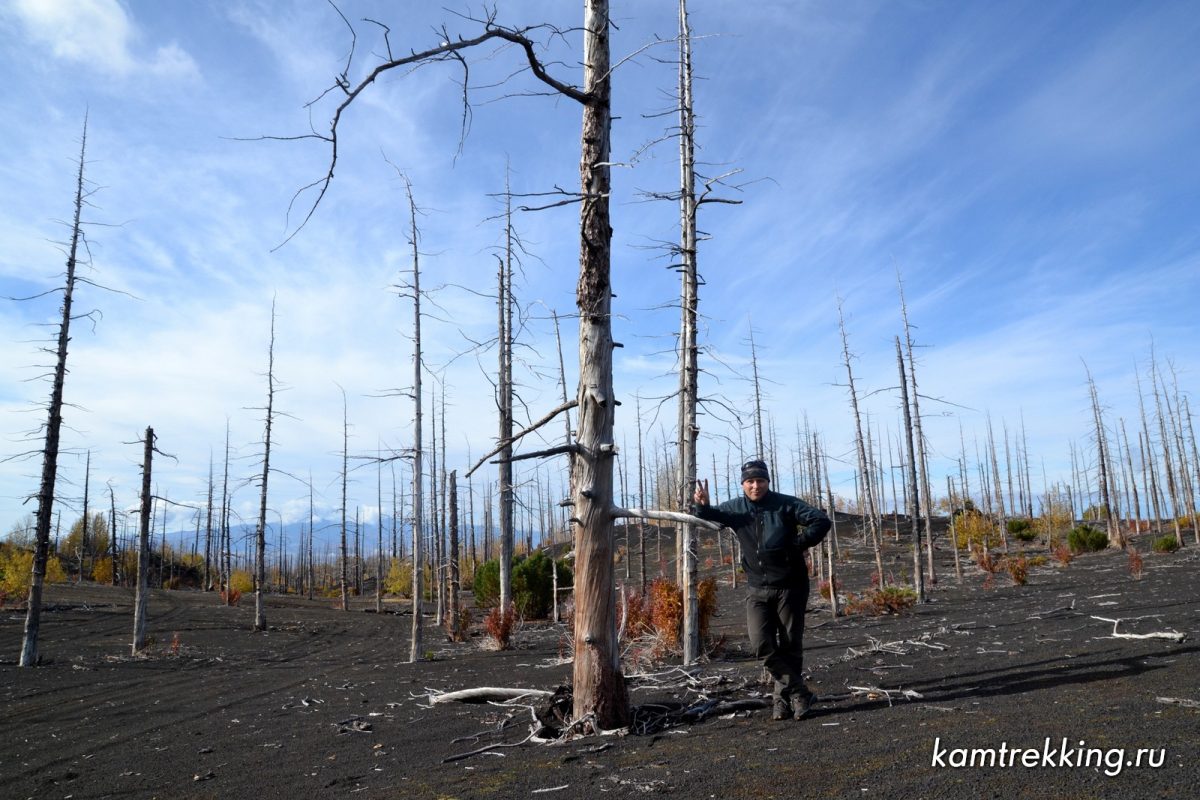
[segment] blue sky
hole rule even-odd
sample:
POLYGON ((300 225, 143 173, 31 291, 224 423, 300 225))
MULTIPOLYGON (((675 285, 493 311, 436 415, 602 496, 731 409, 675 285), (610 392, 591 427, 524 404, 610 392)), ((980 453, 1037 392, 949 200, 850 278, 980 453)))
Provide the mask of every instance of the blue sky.
MULTIPOLYGON (((960 430, 986 437, 986 423, 1026 426, 1036 482, 1067 478, 1072 442, 1090 459, 1091 425, 1083 360, 1092 369, 1109 421, 1137 419, 1136 375, 1154 347, 1188 393, 1197 387, 1200 289, 1200 49, 1200 14, 1191 3, 714 2, 692 3, 701 158, 710 176, 736 170, 738 205, 709 205, 702 212, 704 392, 746 412, 750 325, 781 447, 791 447, 797 421, 806 418, 841 458, 853 445, 837 328, 837 298, 842 298, 864 406, 883 435, 896 429, 897 270, 902 271, 918 344, 921 392, 957 405, 925 403, 935 475, 956 469, 960 430)), ((493 352, 454 357, 492 334, 494 305, 476 293, 492 288, 506 162, 517 193, 578 186, 578 106, 546 95, 520 68, 512 48, 489 48, 470 55, 473 110, 461 154, 460 72, 445 64, 384 77, 346 115, 336 180, 309 225, 285 245, 291 195, 323 173, 327 152, 316 142, 239 141, 325 128, 329 103, 306 107, 344 66, 351 37, 326 2, 119 2, 115 0, 8 0, 0 5, 0 69, 8 78, 0 102, 0 295, 27 296, 57 285, 83 114, 89 114, 87 178, 93 183, 90 279, 127 294, 80 289, 77 309, 101 309, 104 318, 73 328, 60 493, 73 519, 82 493, 83 450, 93 451, 93 485, 112 481, 119 506, 134 506, 141 449, 133 442, 148 424, 160 435, 159 492, 185 504, 202 501, 210 455, 219 462, 228 419, 238 482, 253 476, 261 438, 270 304, 277 297, 276 378, 283 384, 273 463, 315 483, 319 509, 336 509, 342 416, 340 384, 347 392, 353 453, 408 445, 412 403, 380 395, 411 382, 411 304, 391 291, 408 263, 406 198, 395 167, 409 175, 422 213, 423 285, 440 289, 425 325, 427 360, 445 380, 449 465, 462 471, 496 435, 490 384, 493 352)), ((672 2, 614 2, 613 59, 638 52, 614 72, 614 266, 618 440, 633 449, 635 397, 642 400, 648 445, 671 437, 672 410, 652 417, 655 400, 673 391, 676 278, 658 244, 677 238, 675 207, 643 199, 677 181, 676 149, 670 142, 634 154, 665 133, 674 77, 671 45, 644 46, 676 32, 672 2)), ((517 290, 529 313, 518 377, 528 420, 559 402, 551 310, 562 316, 568 380, 574 394, 577 209, 518 215, 517 226, 530 251, 517 290)), ((29 449, 22 435, 42 422, 37 342, 57 313, 55 299, 0 304, 0 431, 6 455, 29 449)), ((394 51, 418 50, 478 27, 434 4, 347 1, 341 7, 360 34, 351 73, 359 76, 385 46, 373 19, 388 24, 394 51)), ((0 524, 33 511, 39 460, 0 463, 0 524)), ((579 25, 576 3, 501 2, 502 23, 579 25)), ((722 463, 737 433, 727 417, 704 417, 701 464, 722 463)), ((307 512, 307 487, 283 474, 272 479, 270 505, 288 520, 307 512)), ((564 80, 579 80, 580 35, 570 32, 547 51, 564 80)), ((376 476, 356 471, 350 502, 374 514, 376 476)), ((245 486, 234 497, 240 514, 252 518, 257 492, 245 486)), ((839 491, 852 493, 850 472, 834 467, 839 491)), ((558 463, 534 468, 565 484, 558 463)))

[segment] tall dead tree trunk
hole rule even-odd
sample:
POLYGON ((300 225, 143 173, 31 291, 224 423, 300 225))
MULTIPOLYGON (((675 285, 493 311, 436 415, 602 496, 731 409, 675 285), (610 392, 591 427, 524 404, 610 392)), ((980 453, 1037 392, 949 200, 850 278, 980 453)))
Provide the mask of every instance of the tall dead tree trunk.
POLYGON ((460 593, 460 552, 458 513, 457 470, 449 472, 448 506, 449 552, 448 575, 448 602, 447 627, 452 641, 460 641, 465 632, 461 624, 460 593))
POLYGON ((577 305, 579 313, 580 376, 577 399, 579 411, 578 456, 573 470, 576 562, 573 691, 574 718, 581 719, 593 714, 596 727, 608 729, 627 726, 630 712, 618 647, 613 556, 613 430, 616 401, 613 395, 610 262, 612 232, 609 209, 611 187, 610 176, 611 82, 608 0, 585 0, 584 31, 584 102, 580 169, 582 199, 580 224, 581 242, 577 305))
POLYGON ((70 237, 56 350, 56 358, 47 410, 41 477, 37 496, 38 504, 35 520, 35 547, 19 665, 23 667, 35 666, 38 662, 38 641, 43 589, 47 565, 62 420, 63 397, 79 248, 84 239, 81 217, 87 194, 84 189, 84 171, 87 135, 87 119, 85 115, 76 178, 76 191, 74 199, 74 215, 70 237))
POLYGON ((263 462, 260 491, 259 512, 256 532, 255 571, 255 605, 254 630, 264 632, 267 628, 264 593, 265 571, 265 536, 272 429, 273 425, 273 405, 275 390, 273 370, 275 333, 275 301, 273 298, 271 310, 270 335, 268 357, 268 394, 265 421, 263 462))
POLYGON ((583 90, 552 78, 535 54, 534 43, 526 35, 532 28, 512 29, 496 25, 493 14, 486 19, 484 32, 471 39, 447 37, 432 49, 382 61, 355 85, 345 74, 338 76, 339 101, 327 134, 313 134, 330 145, 331 157, 327 174, 314 185, 315 202, 306 219, 311 217, 332 180, 337 159, 338 131, 343 112, 387 70, 456 56, 464 50, 496 38, 518 45, 536 78, 583 105, 581 145, 581 247, 578 289, 580 374, 577 401, 580 410, 572 498, 576 532, 576 591, 574 712, 577 719, 589 718, 597 728, 623 727, 629 719, 628 698, 620 668, 617 646, 613 565, 613 521, 612 482, 614 447, 612 432, 616 402, 612 389, 611 293, 610 272, 611 229, 609 212, 611 99, 608 0, 585 0, 584 21, 583 90))
POLYGON ((115 493, 110 483, 108 487, 110 495, 110 554, 112 566, 110 582, 112 586, 118 586, 118 566, 121 555, 121 551, 117 543, 117 519, 115 501, 115 493))
POLYGON ((1124 548, 1125 540, 1115 522, 1112 507, 1112 500, 1109 489, 1109 464, 1107 440, 1095 383, 1085 363, 1085 370, 1087 374, 1097 443, 1098 477, 1100 500, 1100 505, 1105 518, 1106 528, 1110 542, 1124 548))
MULTIPOLYGON (((637 459, 638 481, 638 502, 640 507, 646 508, 645 470, 641 412, 640 411, 640 396, 636 402, 637 428, 637 459)), ((639 541, 639 569, 640 593, 644 598, 647 587, 646 552, 646 524, 644 519, 638 519, 639 541)))
POLYGON ((230 512, 230 498, 228 485, 229 479, 230 431, 229 421, 227 417, 225 442, 220 535, 219 570, 224 603, 229 606, 233 606, 233 600, 230 581, 232 572, 229 516, 230 512))
POLYGON ((513 328, 512 278, 513 274, 513 234, 511 200, 511 192, 506 176, 505 207, 505 236, 504 255, 499 261, 497 309, 498 313, 498 357, 497 406, 499 414, 499 443, 502 447, 499 456, 499 514, 500 554, 499 558, 500 608, 507 609, 512 602, 511 572, 514 547, 514 509, 512 456, 513 416, 512 354, 513 328))
POLYGON ((212 455, 210 448, 210 464, 206 508, 204 569, 202 586, 204 592, 212 591, 211 573, 212 557, 212 528, 214 505, 214 479, 212 455))
POLYGON ((423 620, 422 615, 423 593, 423 528, 424 524, 423 505, 422 373, 421 304, 419 242, 419 232, 416 222, 416 207, 413 198, 411 182, 405 177, 406 191, 409 203, 410 217, 409 240, 412 250, 412 279, 411 290, 414 303, 413 320, 413 392, 414 408, 412 498, 413 511, 412 520, 412 617, 409 662, 414 663, 423 656, 423 620))
POLYGON ((865 501, 865 507, 860 507, 860 511, 864 516, 865 527, 870 537, 874 550, 880 589, 886 584, 886 578, 883 568, 879 527, 877 520, 873 493, 870 463, 867 455, 857 394, 854 383, 851 360, 840 299, 838 304, 839 326, 843 347, 843 363, 846 369, 848 378, 848 389, 855 426, 859 476, 862 483, 861 494, 865 501))
POLYGON ((751 353, 751 360, 754 401, 754 426, 756 457, 764 459, 768 458, 763 431, 763 420, 762 397, 758 368, 756 347, 754 336, 753 326, 751 324, 749 338, 751 353))
POLYGON ((142 476, 141 503, 139 518, 139 539, 133 627, 132 655, 137 655, 145 648, 146 638, 146 616, 148 597, 148 575, 150 563, 150 537, 152 465, 155 437, 152 427, 147 427, 145 433, 142 476))
POLYGON ((315 573, 313 546, 313 541, 315 533, 315 516, 312 475, 310 470, 308 485, 310 491, 308 536, 307 561, 307 598, 311 601, 314 595, 315 573))
POLYGON ((85 576, 87 558, 89 553, 89 512, 90 490, 90 449, 86 453, 85 472, 85 481, 82 508, 78 582, 81 584, 85 576))
MULTIPOLYGON (((694 141, 695 128, 692 92, 691 30, 685 0, 679 0, 679 140, 681 183, 680 200, 681 312, 678 444, 679 485, 677 503, 680 510, 687 509, 697 476, 696 448, 699 431, 697 420, 698 385, 698 344, 697 208, 695 188, 694 141)), ((683 663, 690 666, 699 658, 701 645, 699 628, 697 587, 698 577, 695 527, 684 522, 679 529, 683 603, 683 663)))
POLYGON ((341 608, 343 612, 349 612, 348 561, 347 528, 347 510, 348 456, 348 407, 345 390, 341 389, 343 400, 343 452, 341 476, 341 504, 340 539, 340 586, 341 608))
POLYGON ((380 448, 380 458, 377 462, 377 540, 375 586, 375 606, 377 614, 381 614, 383 610, 384 556, 383 537, 382 474, 382 452, 380 448))
POLYGON ((900 381, 901 396, 905 431, 904 436, 908 462, 906 471, 907 493, 911 500, 911 515, 910 520, 912 531, 913 584, 920 604, 928 601, 926 593, 923 573, 920 518, 920 504, 918 495, 916 455, 913 439, 914 434, 909 402, 908 383, 900 340, 897 336, 895 342, 900 381))

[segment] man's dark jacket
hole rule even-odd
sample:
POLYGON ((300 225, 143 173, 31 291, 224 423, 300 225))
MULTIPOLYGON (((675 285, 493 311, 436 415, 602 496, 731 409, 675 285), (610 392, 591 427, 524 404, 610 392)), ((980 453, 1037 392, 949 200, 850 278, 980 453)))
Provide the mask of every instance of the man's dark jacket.
POLYGON ((694 514, 703 519, 717 522, 734 530, 741 544, 743 565, 749 584, 761 588, 794 588, 807 584, 807 570, 804 560, 804 550, 821 543, 832 524, 824 512, 797 498, 769 490, 760 501, 754 502, 743 495, 715 506, 707 505, 694 505, 694 514))

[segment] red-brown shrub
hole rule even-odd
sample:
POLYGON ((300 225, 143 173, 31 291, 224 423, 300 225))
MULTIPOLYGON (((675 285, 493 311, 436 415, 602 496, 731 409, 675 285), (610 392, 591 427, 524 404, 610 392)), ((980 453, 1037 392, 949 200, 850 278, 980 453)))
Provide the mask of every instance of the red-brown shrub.
POLYGON ((1134 579, 1140 580, 1143 576, 1144 562, 1143 558, 1135 548, 1130 547, 1128 551, 1128 566, 1130 573, 1134 579))
POLYGON ((486 632, 492 639, 499 650, 508 650, 511 646, 511 638, 518 622, 517 612, 511 603, 503 609, 498 606, 491 609, 484 622, 484 628, 486 632))
POLYGON ((649 606, 650 624, 659 638, 659 649, 668 652, 672 652, 678 649, 683 615, 682 594, 678 586, 673 582, 665 578, 657 578, 649 587, 649 606))

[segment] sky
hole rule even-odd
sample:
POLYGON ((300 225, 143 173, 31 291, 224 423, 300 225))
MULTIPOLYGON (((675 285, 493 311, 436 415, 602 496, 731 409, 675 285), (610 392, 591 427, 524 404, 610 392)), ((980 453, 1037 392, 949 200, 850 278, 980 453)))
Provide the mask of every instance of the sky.
MULTIPOLYGON (((227 428, 237 518, 255 518, 273 302, 275 401, 269 524, 307 518, 310 481, 319 516, 339 509, 344 396, 352 467, 348 504, 373 520, 379 481, 390 513, 391 467, 381 474, 368 458, 411 446, 412 302, 399 290, 411 265, 405 175, 417 202, 425 309, 426 431, 445 398, 446 465, 462 474, 494 444, 494 289, 504 187, 528 195, 578 187, 580 107, 533 81, 514 48, 487 45, 467 55, 469 111, 464 115, 462 66, 449 62, 384 73, 343 116, 335 180, 306 224, 299 226, 329 165, 329 146, 304 134, 327 131, 340 72, 356 83, 382 57, 477 34, 480 5, 345 0, 336 8, 319 0, 3 0, 0 4, 0 187, 0 296, 29 298, 60 286, 85 116, 88 262, 75 300, 58 496, 65 525, 78 516, 89 450, 93 492, 111 485, 118 508, 136 508, 143 429, 153 425, 163 454, 154 465, 155 492, 174 501, 171 529, 190 529, 213 468, 220 479, 227 428)), ((894 337, 903 333, 896 277, 904 283, 935 487, 956 470, 962 438, 974 465, 974 439, 1024 429, 1036 487, 1069 478, 1072 447, 1086 465, 1096 458, 1086 373, 1093 375, 1109 429, 1138 424, 1138 376, 1146 389, 1151 350, 1189 398, 1200 370, 1200 48, 1200 11, 1189 2, 691 2, 700 170, 731 203, 701 208, 702 470, 725 496, 726 466, 752 454, 750 339, 784 467, 801 425, 821 432, 837 493, 853 495, 853 433, 837 318, 841 307, 864 413, 883 439, 900 426, 894 337)), ((672 191, 679 179, 673 120, 675 4, 613 0, 613 275, 617 444, 634 464, 639 416, 648 454, 673 441, 678 279, 667 246, 678 238, 678 207, 650 195, 672 191)), ((571 205, 515 215, 525 253, 515 288, 525 322, 518 344, 519 426, 560 403, 554 315, 559 316, 569 394, 576 390, 578 207, 571 205)), ((0 527, 33 513, 40 466, 38 427, 45 423, 47 343, 61 312, 57 295, 0 303, 0 527)), ((555 77, 581 81, 580 3, 498 2, 498 21, 509 26, 552 24, 535 32, 555 77)), ((563 462, 521 462, 520 484, 566 485, 563 462)), ((559 424, 521 444, 525 452, 561 443, 559 424)), ((493 467, 472 478, 480 507, 493 467)))

